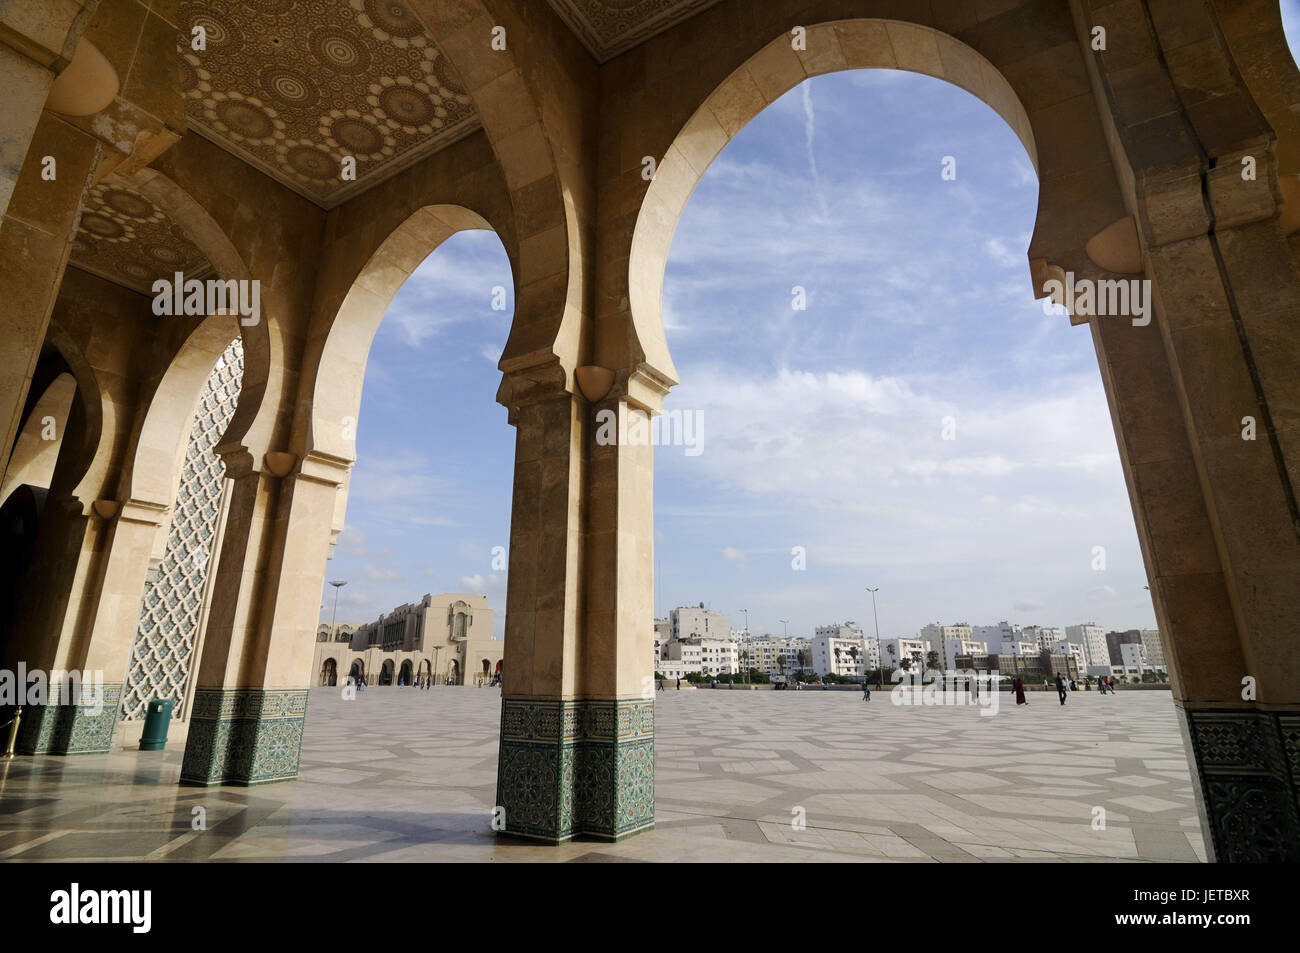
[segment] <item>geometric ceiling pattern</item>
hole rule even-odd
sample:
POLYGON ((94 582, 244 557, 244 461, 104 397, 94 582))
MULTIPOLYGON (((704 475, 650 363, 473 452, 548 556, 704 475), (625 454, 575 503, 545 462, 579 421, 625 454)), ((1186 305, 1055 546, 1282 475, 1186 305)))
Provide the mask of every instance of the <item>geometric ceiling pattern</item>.
POLYGON ((327 210, 479 127, 479 120, 458 76, 403 0, 185 0, 180 6, 183 80, 188 126, 327 210), (206 49, 193 51, 189 42, 197 25, 206 33, 206 49), (344 157, 355 159, 355 178, 344 180, 344 157))
POLYGON ((715 4, 719 0, 550 0, 551 6, 593 55, 597 62, 602 63, 634 47, 661 32, 715 4))
POLYGON ((153 295, 152 283, 161 277, 171 280, 176 272, 183 272, 186 278, 203 278, 214 269, 183 229, 144 196, 124 185, 102 182, 89 189, 71 252, 71 262, 77 267, 146 295, 153 295))

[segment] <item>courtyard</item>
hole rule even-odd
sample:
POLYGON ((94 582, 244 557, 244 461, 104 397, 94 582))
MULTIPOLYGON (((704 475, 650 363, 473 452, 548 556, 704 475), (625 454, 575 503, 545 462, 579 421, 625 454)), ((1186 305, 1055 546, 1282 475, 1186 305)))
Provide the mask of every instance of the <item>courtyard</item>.
POLYGON ((543 861, 772 862, 877 861, 1205 861, 1205 852, 1172 698, 1167 691, 1130 691, 1111 696, 1075 692, 1062 708, 1053 694, 1031 693, 1029 707, 1016 710, 1005 694, 998 714, 981 718, 979 707, 897 707, 881 692, 867 705, 856 691, 669 691, 656 696, 656 829, 615 844, 579 840, 555 848, 499 838, 490 831, 497 767, 500 694, 492 689, 447 686, 424 692, 409 688, 373 688, 346 702, 337 688, 311 689, 299 780, 258 787, 180 788, 181 744, 162 752, 117 751, 66 757, 22 757, 0 764, 0 861, 543 861))

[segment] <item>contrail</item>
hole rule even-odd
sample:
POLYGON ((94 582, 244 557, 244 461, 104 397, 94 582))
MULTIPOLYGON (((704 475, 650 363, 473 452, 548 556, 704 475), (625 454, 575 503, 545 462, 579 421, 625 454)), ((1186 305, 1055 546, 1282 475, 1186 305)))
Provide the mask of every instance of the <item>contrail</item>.
POLYGON ((814 192, 823 219, 829 218, 828 211, 821 187, 821 183, 814 152, 815 110, 812 102, 810 84, 805 81, 802 85, 802 100, 805 117, 805 130, 806 148, 814 192))

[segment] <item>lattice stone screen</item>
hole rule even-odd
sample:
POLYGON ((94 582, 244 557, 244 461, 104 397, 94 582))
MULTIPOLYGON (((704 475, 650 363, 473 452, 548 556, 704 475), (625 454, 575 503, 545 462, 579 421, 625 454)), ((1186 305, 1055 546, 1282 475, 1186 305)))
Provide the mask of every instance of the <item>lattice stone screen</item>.
POLYGON ((198 638, 209 571, 222 512, 224 465, 213 449, 232 419, 241 387, 244 361, 241 341, 236 338, 218 359, 203 389, 187 445, 169 536, 156 580, 146 588, 123 696, 122 720, 143 719, 148 701, 172 699, 174 719, 183 717, 185 691, 198 638))

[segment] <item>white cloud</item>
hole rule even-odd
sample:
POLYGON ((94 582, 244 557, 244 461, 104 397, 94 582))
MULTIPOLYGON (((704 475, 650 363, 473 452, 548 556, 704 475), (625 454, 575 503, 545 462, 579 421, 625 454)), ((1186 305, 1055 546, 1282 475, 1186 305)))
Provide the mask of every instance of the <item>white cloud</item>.
POLYGON ((486 574, 476 574, 460 577, 459 582, 462 591, 473 594, 483 594, 490 597, 497 596, 503 596, 505 592, 507 575, 503 573, 486 574))
POLYGON ((732 547, 724 547, 721 553, 724 559, 734 564, 741 566, 745 565, 746 556, 745 552, 732 547))
POLYGON ((344 527, 337 538, 335 550, 336 554, 357 557, 363 557, 366 553, 366 537, 364 532, 358 527, 350 523, 345 523, 344 527))
POLYGON ((392 568, 379 566, 374 564, 368 564, 364 567, 364 571, 367 578, 373 581, 390 581, 402 578, 401 574, 392 568))

